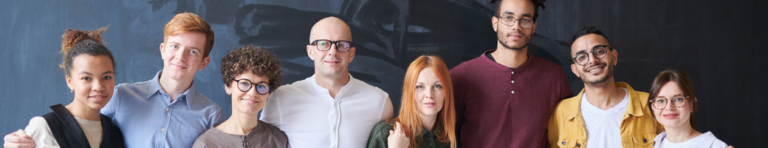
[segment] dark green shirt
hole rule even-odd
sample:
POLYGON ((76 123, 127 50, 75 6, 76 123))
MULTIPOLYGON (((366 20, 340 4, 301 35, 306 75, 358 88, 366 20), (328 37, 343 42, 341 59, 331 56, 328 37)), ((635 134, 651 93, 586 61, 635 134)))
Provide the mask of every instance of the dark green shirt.
MULTIPOLYGON (((388 138, 390 134, 389 131, 394 129, 395 122, 393 121, 389 123, 383 122, 376 125, 373 129, 369 137, 367 148, 388 148, 387 143, 388 145, 388 138)), ((428 130, 422 129, 421 135, 418 135, 416 140, 418 144, 417 148, 450 148, 450 142, 440 142, 439 138, 434 134, 428 130)), ((442 132, 442 128, 436 127, 435 129, 437 134, 440 134, 442 132)))

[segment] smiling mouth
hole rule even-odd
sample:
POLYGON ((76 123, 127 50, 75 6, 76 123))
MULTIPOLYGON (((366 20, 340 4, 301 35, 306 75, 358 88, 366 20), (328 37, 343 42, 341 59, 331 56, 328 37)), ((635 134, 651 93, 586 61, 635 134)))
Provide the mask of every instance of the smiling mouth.
POLYGON ((678 114, 666 114, 662 116, 667 119, 671 119, 676 117, 680 115, 678 114))
POLYGON ((171 64, 174 68, 179 69, 186 69, 187 67, 186 66, 182 66, 178 64, 171 64))
POLYGON ((100 102, 108 98, 107 97, 106 95, 92 95, 87 97, 89 98, 87 99, 90 99, 96 102, 100 102))
POLYGON ((248 104, 257 104, 261 103, 260 100, 250 99, 244 99, 242 98, 239 100, 248 104))
POLYGON ((597 63, 599 64, 596 64, 585 69, 584 72, 591 74, 597 74, 603 71, 607 65, 608 64, 601 63, 597 63))
POLYGON ((324 61, 324 63, 332 66, 338 65, 342 62, 338 61, 324 61))

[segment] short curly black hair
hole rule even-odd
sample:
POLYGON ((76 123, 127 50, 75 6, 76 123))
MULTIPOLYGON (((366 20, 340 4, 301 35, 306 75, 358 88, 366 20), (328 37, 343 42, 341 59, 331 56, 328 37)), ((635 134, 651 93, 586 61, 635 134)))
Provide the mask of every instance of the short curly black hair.
POLYGON ((250 45, 248 45, 236 50, 232 50, 221 60, 221 69, 220 69, 223 79, 223 83, 228 87, 230 87, 231 83, 237 76, 250 70, 250 71, 259 76, 266 76, 269 80, 269 91, 270 93, 277 89, 281 85, 282 77, 282 73, 281 66, 277 57, 272 53, 261 47, 250 45))
POLYGON ((583 36, 590 34, 595 34, 600 35, 608 41, 610 45, 610 42, 607 36, 602 32, 601 27, 597 26, 585 26, 574 34, 571 40, 571 44, 572 44, 576 41, 575 40, 583 36))
MULTIPOLYGON (((536 22, 539 15, 538 14, 538 8, 541 7, 542 9, 546 9, 545 8, 543 3, 547 0, 530 0, 533 4, 534 9, 533 20, 535 22, 536 22)), ((500 7, 501 3, 502 0, 489 0, 489 3, 494 4, 496 8, 494 16, 495 15, 496 15, 500 17, 501 15, 500 7)))

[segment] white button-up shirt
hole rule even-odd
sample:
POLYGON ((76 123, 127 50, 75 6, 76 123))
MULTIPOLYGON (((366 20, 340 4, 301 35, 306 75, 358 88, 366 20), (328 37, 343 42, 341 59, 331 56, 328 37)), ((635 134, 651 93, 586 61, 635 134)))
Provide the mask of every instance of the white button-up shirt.
POLYGON ((387 93, 376 87, 367 84, 350 76, 350 80, 333 99, 327 90, 317 85, 314 75, 306 79, 282 86, 272 93, 261 114, 261 120, 275 126, 286 133, 291 147, 302 148, 358 148, 365 147, 370 133, 373 127, 384 120, 393 118, 393 107, 387 93))

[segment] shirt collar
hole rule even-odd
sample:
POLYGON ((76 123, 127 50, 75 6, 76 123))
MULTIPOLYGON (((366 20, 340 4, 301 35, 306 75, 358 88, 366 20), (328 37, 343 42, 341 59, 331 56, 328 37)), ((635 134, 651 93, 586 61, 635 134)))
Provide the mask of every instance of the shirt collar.
MULTIPOLYGON (((615 83, 616 87, 623 88, 627 89, 628 94, 626 95, 629 95, 629 104, 626 112, 625 115, 642 116, 644 115, 643 111, 642 102, 643 104, 642 98, 639 98, 639 96, 638 92, 634 90, 631 86, 624 82, 617 82, 615 83)), ((577 110, 578 111, 573 111, 567 112, 567 116, 566 116, 568 120, 573 120, 575 117, 580 116, 581 112, 580 109, 581 101, 580 97, 584 95, 585 89, 581 89, 583 90, 577 95, 576 96, 580 98, 578 98, 570 104, 569 103, 569 108, 577 110)))
POLYGON ((487 62, 491 65, 493 65, 492 67, 493 69, 502 70, 515 70, 516 72, 522 70, 527 69, 528 65, 532 65, 533 62, 532 61, 537 57, 530 55, 532 54, 528 53, 527 54, 528 59, 522 64, 517 67, 513 68, 510 68, 503 65, 487 57, 486 54, 491 53, 496 51, 496 49, 492 49, 494 50, 489 50, 484 52, 481 56, 482 60, 487 62))
MULTIPOLYGON (((146 97, 148 99, 155 95, 159 94, 163 94, 167 95, 166 91, 165 93, 164 91, 159 83, 159 79, 162 73, 162 70, 160 70, 149 83, 149 89, 151 93, 148 93, 146 97)), ((195 95, 198 93, 196 89, 195 84, 196 83, 192 82, 189 88, 183 93, 179 95, 179 99, 181 99, 185 101, 187 105, 190 109, 193 104, 195 99, 195 95)))
MULTIPOLYGON (((310 84, 314 90, 321 93, 328 94, 328 89, 322 87, 318 84, 317 83, 316 79, 316 75, 313 74, 311 77, 307 78, 310 82, 312 84, 310 84)), ((335 96, 338 96, 346 90, 350 88, 353 81, 356 80, 350 73, 349 76, 349 81, 342 87, 340 92, 335 96)))

